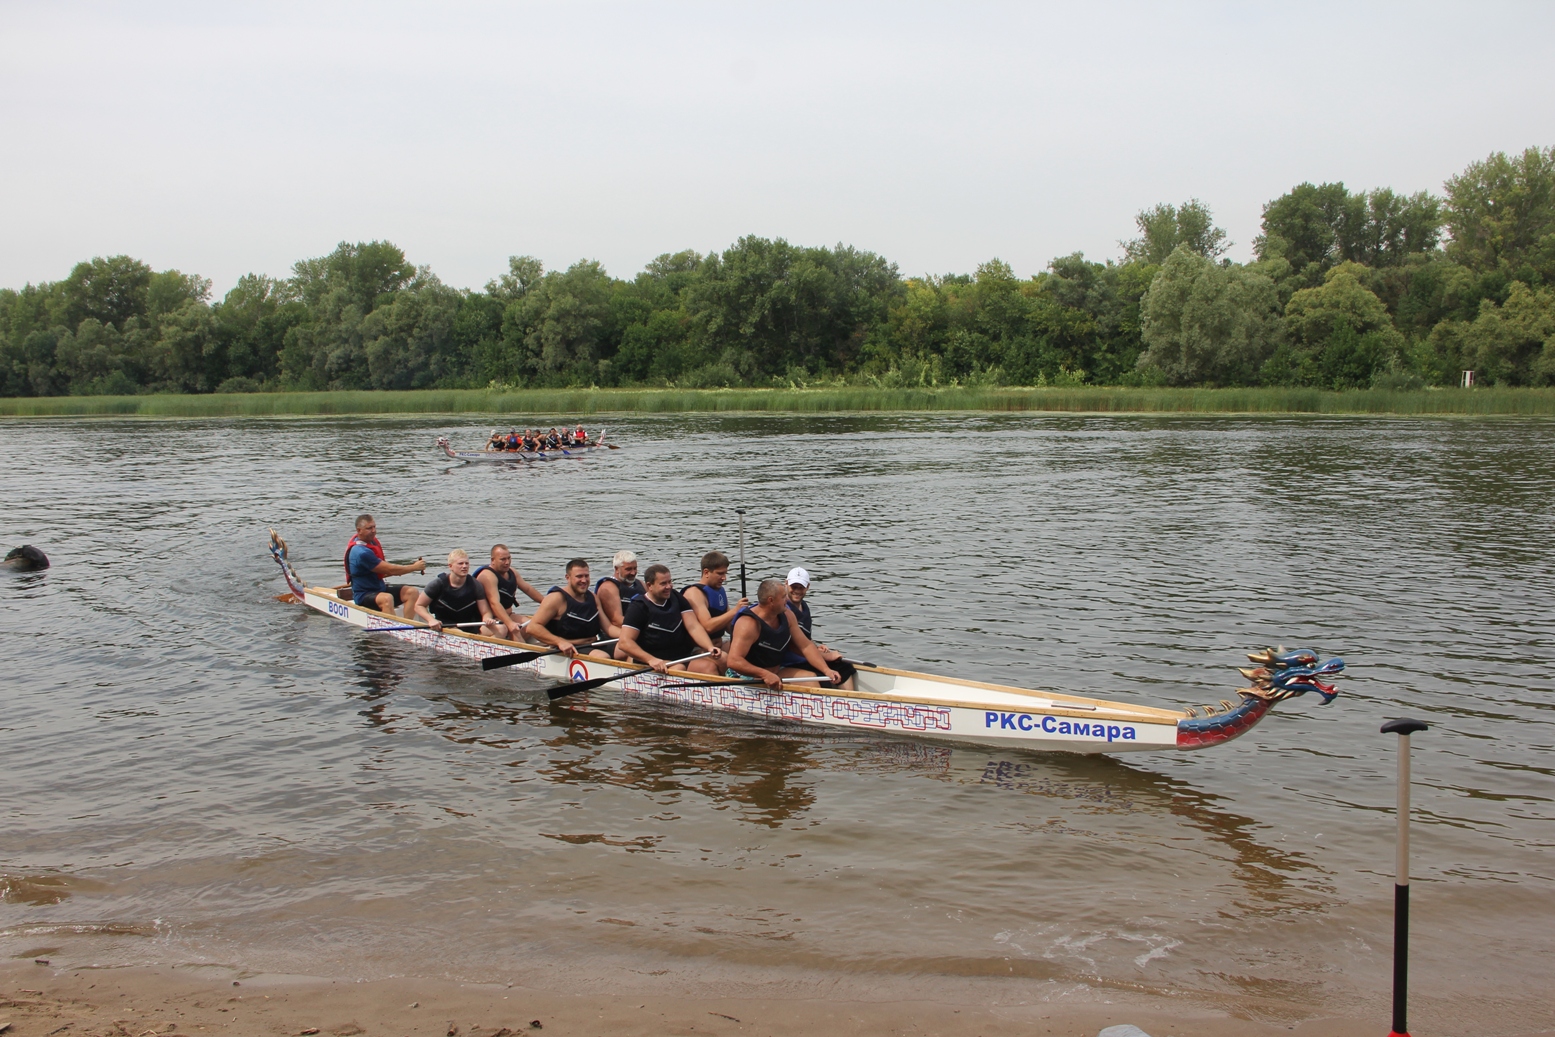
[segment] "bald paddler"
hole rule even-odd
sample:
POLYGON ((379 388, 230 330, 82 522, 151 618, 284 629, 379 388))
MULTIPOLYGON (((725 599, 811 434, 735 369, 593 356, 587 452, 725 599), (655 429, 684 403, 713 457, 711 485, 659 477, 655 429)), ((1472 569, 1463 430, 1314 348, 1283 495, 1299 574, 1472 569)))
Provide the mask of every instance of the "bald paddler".
POLYGON ((799 626, 796 615, 787 607, 787 586, 782 579, 767 579, 758 587, 758 604, 739 609, 734 620, 727 664, 732 671, 761 680, 770 689, 779 690, 783 678, 818 675, 826 678, 834 686, 851 689, 852 684, 827 665, 820 652, 799 626), (803 660, 803 666, 796 666, 789 661, 792 656, 803 660))
POLYGON ((700 624, 714 640, 720 640, 726 635, 736 613, 750 603, 742 597, 731 606, 725 586, 730 564, 728 556, 722 552, 712 551, 703 556, 701 563, 701 582, 684 587, 681 594, 695 613, 700 624))
POLYGON ((419 588, 390 584, 383 578, 425 572, 426 563, 420 558, 407 566, 386 562, 384 549, 378 539, 375 519, 369 514, 361 514, 355 521, 355 534, 348 543, 344 563, 354 602, 360 606, 392 614, 397 604, 403 604, 403 614, 406 619, 412 618, 419 588))
MULTIPOLYGON (((788 607, 794 614, 805 635, 814 641, 813 622, 810 608, 806 600, 811 582, 811 575, 803 567, 795 567, 789 571, 786 580, 788 592, 788 607)), ((856 672, 855 667, 844 659, 841 653, 815 640, 816 646, 828 664, 847 680, 851 680, 856 672)), ((796 656, 792 661, 797 665, 802 664, 796 656)))
POLYGON ((435 576, 419 593, 415 606, 416 615, 434 630, 442 630, 445 625, 459 626, 479 623, 487 633, 496 633, 501 630, 490 609, 479 585, 471 576, 469 555, 462 549, 455 549, 448 554, 448 570, 435 576))
POLYGON ((639 560, 631 550, 620 550, 612 557, 613 575, 601 577, 594 589, 604 616, 612 624, 618 627, 622 621, 625 604, 645 590, 644 584, 638 577, 639 560))
MULTIPOLYGON (((526 628, 526 635, 532 641, 561 648, 564 655, 575 656, 579 648, 606 638, 619 638, 619 625, 608 621, 601 611, 595 594, 589 590, 590 574, 588 561, 577 557, 566 564, 565 586, 553 586, 544 596, 539 607, 526 628)), ((588 654, 608 659, 611 653, 606 646, 588 650, 588 654)))
POLYGON ((519 639, 522 628, 531 620, 529 616, 520 614, 517 609, 518 596, 521 592, 534 602, 541 602, 544 596, 530 584, 512 567, 510 551, 504 544, 492 546, 489 564, 483 564, 471 574, 478 581, 493 615, 510 639, 519 639))
POLYGON ((615 658, 639 662, 661 673, 666 672, 670 663, 704 652, 708 656, 676 664, 678 668, 714 675, 722 674, 724 655, 705 630, 680 593, 675 590, 669 569, 661 564, 652 564, 644 572, 645 591, 631 600, 626 606, 615 653, 615 658))

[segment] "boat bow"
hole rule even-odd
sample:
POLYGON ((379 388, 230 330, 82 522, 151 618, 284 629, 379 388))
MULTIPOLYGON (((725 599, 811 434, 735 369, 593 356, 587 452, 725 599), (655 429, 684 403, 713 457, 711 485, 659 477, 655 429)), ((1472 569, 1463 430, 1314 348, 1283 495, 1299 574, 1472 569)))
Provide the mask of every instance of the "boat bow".
POLYGON ((1345 661, 1338 656, 1319 664, 1317 653, 1310 649, 1271 649, 1249 654, 1249 660, 1259 665, 1252 669, 1243 668, 1239 671, 1253 683, 1239 690, 1241 702, 1221 701, 1218 709, 1213 706, 1190 708, 1187 717, 1177 723, 1177 747, 1185 749, 1197 749, 1233 740, 1252 728, 1270 711, 1275 703, 1311 692, 1318 694, 1326 706, 1338 695, 1335 686, 1321 678, 1341 676, 1345 668, 1345 661))

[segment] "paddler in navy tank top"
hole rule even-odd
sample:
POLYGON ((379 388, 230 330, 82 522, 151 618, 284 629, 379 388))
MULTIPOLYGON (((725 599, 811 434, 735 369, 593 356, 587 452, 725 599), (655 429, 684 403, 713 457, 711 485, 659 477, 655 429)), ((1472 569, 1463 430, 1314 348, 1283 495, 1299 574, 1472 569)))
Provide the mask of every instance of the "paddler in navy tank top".
POLYGON ((742 608, 735 617, 727 663, 734 672, 761 680, 769 689, 780 690, 782 678, 818 675, 826 678, 832 685, 851 690, 852 684, 828 666, 818 650, 798 625, 797 617, 787 607, 787 587, 783 580, 770 579, 762 582, 758 589, 758 605, 742 608), (804 667, 792 665, 787 661, 792 652, 805 661, 804 667))
POLYGON ((481 565, 472 575, 479 584, 493 614, 502 625, 506 636, 515 640, 520 638, 522 628, 528 624, 531 617, 517 613, 518 594, 522 593, 535 602, 543 601, 543 595, 525 580, 511 565, 511 554, 504 544, 492 546, 489 564, 481 565))
POLYGON ((685 587, 681 593, 696 615, 699 622, 713 639, 722 640, 727 634, 737 612, 750 604, 743 597, 731 606, 725 586, 729 569, 729 557, 722 552, 713 551, 703 556, 701 562, 702 582, 685 587))
POLYGON ((660 673, 665 673, 672 664, 678 668, 711 675, 722 674, 724 654, 703 628, 681 594, 675 591, 669 569, 661 564, 649 565, 645 573, 645 591, 627 604, 615 654, 616 659, 637 661, 660 673), (700 653, 707 653, 705 658, 689 658, 700 653))
POLYGON ((588 649, 590 645, 604 638, 620 638, 619 624, 610 623, 600 609, 595 594, 589 590, 590 574, 587 561, 577 557, 566 564, 566 586, 553 586, 544 596, 539 607, 526 628, 526 635, 531 641, 560 648, 565 656, 575 656, 580 648, 595 656, 608 659, 611 653, 604 647, 588 649))
POLYGON ((420 592, 415 607, 417 616, 433 630, 442 630, 446 624, 468 628, 475 624, 480 624, 481 632, 494 635, 501 629, 491 612, 480 587, 470 575, 470 558, 463 549, 454 549, 448 556, 448 569, 429 582, 420 592))
POLYGON ((630 550, 620 550, 612 557, 613 575, 602 577, 595 586, 594 591, 604 615, 608 621, 618 627, 622 622, 625 604, 646 590, 643 582, 637 578, 638 568, 638 557, 630 550))

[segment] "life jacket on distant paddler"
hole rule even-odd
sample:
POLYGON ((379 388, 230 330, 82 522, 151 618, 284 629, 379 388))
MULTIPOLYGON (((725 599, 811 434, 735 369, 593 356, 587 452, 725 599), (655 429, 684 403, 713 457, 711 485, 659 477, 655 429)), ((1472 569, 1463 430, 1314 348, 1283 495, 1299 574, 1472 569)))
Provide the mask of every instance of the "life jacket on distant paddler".
POLYGON ((351 550, 356 546, 364 546, 372 550, 381 562, 386 560, 384 550, 380 542, 375 541, 370 543, 362 540, 353 533, 346 547, 343 559, 343 564, 347 583, 352 580, 349 561, 351 550))

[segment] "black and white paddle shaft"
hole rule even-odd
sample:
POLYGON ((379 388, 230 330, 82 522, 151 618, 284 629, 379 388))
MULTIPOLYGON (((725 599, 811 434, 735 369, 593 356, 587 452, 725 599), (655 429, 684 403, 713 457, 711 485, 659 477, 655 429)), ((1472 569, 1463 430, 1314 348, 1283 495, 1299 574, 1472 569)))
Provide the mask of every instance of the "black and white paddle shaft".
MULTIPOLYGON (((580 692, 590 690, 621 679, 653 670, 648 665, 609 676, 556 686, 548 691, 548 697, 553 700, 580 692)), ((673 661, 667 664, 674 667, 704 657, 712 653, 705 652, 673 661)))
MULTIPOLYGON (((732 681, 725 680, 667 684, 663 687, 679 690, 688 688, 717 687, 724 688, 746 686, 762 685, 766 682, 759 678, 751 678, 742 680, 732 681)), ((796 677, 783 679, 783 684, 809 682, 826 682, 827 678, 820 676, 796 677)))
POLYGON ((1411 718, 1400 718, 1383 724, 1380 732, 1398 734, 1397 842, 1396 858, 1393 994, 1391 1037, 1407 1037, 1407 966, 1409 899, 1409 871, 1408 867, 1410 792, 1410 735, 1427 730, 1428 724, 1411 718))
POLYGON ((746 568, 744 546, 743 517, 746 512, 744 508, 736 508, 736 512, 739 517, 739 551, 741 598, 748 600, 746 568))
MULTIPOLYGON (((540 651, 529 651, 485 658, 481 661, 483 670, 491 670, 524 663, 543 657, 562 653, 563 648, 555 648, 550 650, 540 651)), ((584 650, 609 644, 613 644, 618 639, 610 639, 582 645, 576 647, 584 650)))

